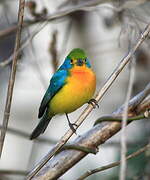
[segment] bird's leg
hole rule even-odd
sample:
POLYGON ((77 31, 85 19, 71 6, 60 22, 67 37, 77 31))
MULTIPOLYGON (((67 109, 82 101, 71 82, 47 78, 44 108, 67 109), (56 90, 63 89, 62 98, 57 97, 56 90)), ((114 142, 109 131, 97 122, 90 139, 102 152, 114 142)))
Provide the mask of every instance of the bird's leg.
POLYGON ((68 122, 69 126, 74 133, 76 134, 76 128, 75 130, 74 126, 78 127, 77 126, 75 123, 71 123, 69 119, 67 112, 66 115, 68 122))
POLYGON ((88 103, 89 105, 90 103, 93 107, 94 108, 98 107, 99 109, 99 106, 97 100, 93 99, 90 99, 88 103))

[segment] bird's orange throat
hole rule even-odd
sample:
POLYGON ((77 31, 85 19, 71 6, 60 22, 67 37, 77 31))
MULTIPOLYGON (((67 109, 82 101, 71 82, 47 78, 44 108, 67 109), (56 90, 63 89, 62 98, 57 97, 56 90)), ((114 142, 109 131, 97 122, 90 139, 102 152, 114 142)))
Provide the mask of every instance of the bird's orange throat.
POLYGON ((74 79, 78 80, 79 84, 80 82, 83 87, 83 84, 88 84, 88 87, 90 82, 90 85, 92 81, 93 82, 92 84, 96 86, 96 77, 92 70, 91 69, 86 67, 87 66, 75 66, 74 68, 70 70, 70 74, 71 74, 70 78, 68 78, 68 80, 71 79, 72 81, 72 79, 76 80, 74 79))

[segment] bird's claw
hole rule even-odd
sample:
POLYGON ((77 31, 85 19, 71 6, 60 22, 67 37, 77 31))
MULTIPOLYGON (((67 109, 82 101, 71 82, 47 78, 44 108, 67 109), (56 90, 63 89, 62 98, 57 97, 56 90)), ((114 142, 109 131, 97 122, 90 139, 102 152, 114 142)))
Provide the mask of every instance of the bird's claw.
POLYGON ((76 130, 74 127, 74 126, 78 127, 75 123, 71 123, 69 119, 67 112, 66 115, 68 122, 70 128, 73 132, 74 133, 77 135, 76 130))
POLYGON ((72 131, 76 134, 77 134, 76 132, 76 128, 75 130, 74 126, 77 127, 77 124, 73 123, 69 123, 69 126, 72 131))
POLYGON ((89 105, 90 103, 93 107, 94 108, 98 107, 99 109, 99 106, 97 100, 93 99, 90 99, 88 103, 89 105))

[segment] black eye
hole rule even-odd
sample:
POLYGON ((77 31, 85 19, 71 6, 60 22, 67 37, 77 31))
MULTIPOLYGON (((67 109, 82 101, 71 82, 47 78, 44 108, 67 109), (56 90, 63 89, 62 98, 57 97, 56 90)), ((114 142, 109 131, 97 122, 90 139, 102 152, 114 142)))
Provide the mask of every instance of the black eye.
POLYGON ((85 64, 87 61, 87 59, 85 59, 85 64))
POLYGON ((73 59, 70 60, 71 64, 73 63, 73 59))

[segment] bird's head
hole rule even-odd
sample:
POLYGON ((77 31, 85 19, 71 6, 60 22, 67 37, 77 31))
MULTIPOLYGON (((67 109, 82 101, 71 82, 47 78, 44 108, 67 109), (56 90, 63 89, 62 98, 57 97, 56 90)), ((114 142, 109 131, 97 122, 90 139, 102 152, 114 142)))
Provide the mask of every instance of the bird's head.
POLYGON ((77 48, 75 49, 74 49, 69 53, 64 62, 62 66, 60 67, 63 69, 70 69, 74 67, 84 67, 91 68, 91 67, 90 63, 85 53, 82 49, 77 48))

